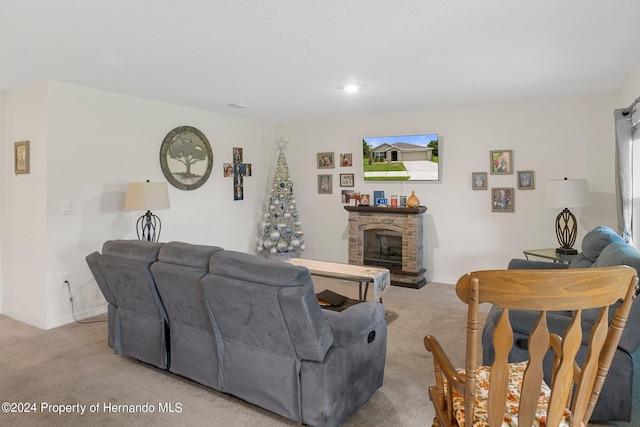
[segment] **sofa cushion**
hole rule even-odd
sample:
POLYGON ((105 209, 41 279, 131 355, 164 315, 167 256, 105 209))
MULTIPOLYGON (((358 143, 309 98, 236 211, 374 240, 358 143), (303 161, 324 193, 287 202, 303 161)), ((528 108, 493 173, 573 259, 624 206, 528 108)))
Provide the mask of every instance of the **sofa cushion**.
POLYGON ((145 262, 153 262, 157 260, 159 251, 163 244, 163 243, 138 240, 110 240, 112 241, 107 241, 103 244, 102 253, 104 255, 114 256, 127 259, 145 262))
POLYGON ((163 245, 160 250, 158 256, 158 261, 173 264, 196 268, 206 269, 209 265, 211 254, 223 250, 222 248, 214 246, 197 245, 181 242, 170 242, 163 245))
POLYGON ((616 243, 612 243, 605 247, 602 251, 596 262, 593 265, 593 267, 604 267, 622 265, 627 265, 634 268, 638 271, 640 271, 640 253, 632 246, 623 242, 616 243))
POLYGON ((301 286, 305 284, 312 284, 311 278, 307 268, 295 266, 289 263, 276 261, 263 258, 250 254, 228 250, 215 252, 212 256, 208 272, 218 275, 239 280, 280 287, 295 286, 301 286))
POLYGON ((600 226, 595 228, 586 234, 582 242, 582 252, 586 258, 593 262, 597 260, 602 251, 611 243, 625 243, 623 238, 617 234, 614 230, 606 226, 600 226))

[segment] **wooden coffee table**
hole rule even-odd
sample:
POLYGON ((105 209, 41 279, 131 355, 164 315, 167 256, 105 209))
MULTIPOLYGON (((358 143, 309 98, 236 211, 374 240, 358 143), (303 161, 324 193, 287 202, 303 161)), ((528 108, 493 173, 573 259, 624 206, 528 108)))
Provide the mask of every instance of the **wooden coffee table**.
POLYGON ((373 283, 374 295, 374 301, 382 302, 382 296, 390 290, 390 273, 387 269, 375 267, 354 265, 339 263, 315 260, 296 258, 292 258, 286 261, 297 266, 306 267, 312 275, 349 281, 359 282, 359 302, 366 301, 369 284, 373 283), (363 292, 363 284, 364 286, 364 295, 363 292))

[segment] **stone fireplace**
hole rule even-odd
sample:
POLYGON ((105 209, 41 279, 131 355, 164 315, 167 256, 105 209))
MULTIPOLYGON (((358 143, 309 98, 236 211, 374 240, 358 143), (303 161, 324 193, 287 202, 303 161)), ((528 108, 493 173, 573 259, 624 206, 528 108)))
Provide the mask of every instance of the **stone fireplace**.
POLYGON ((391 272, 391 285, 415 288, 421 288, 425 283, 423 263, 423 213, 427 211, 427 207, 411 208, 376 207, 368 206, 344 206, 349 213, 348 227, 349 235, 349 264, 358 265, 368 265, 386 268, 391 272))

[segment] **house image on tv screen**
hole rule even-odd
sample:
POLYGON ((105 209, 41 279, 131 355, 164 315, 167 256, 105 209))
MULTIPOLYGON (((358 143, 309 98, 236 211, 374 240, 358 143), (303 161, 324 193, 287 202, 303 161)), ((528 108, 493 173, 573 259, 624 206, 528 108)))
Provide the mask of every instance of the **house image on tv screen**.
POLYGON ((363 154, 364 180, 407 180, 440 181, 441 177, 440 151, 438 134, 420 134, 418 135, 410 135, 363 138, 363 154))

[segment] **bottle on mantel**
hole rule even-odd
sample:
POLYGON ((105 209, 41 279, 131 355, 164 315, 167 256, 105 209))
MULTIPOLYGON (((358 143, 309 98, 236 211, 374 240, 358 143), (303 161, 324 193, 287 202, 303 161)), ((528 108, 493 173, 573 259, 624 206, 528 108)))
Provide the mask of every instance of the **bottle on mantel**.
POLYGON ((412 208, 417 208, 420 206, 420 202, 419 198, 415 195, 415 191, 412 191, 410 196, 407 198, 406 203, 407 207, 412 208))

